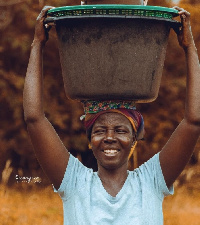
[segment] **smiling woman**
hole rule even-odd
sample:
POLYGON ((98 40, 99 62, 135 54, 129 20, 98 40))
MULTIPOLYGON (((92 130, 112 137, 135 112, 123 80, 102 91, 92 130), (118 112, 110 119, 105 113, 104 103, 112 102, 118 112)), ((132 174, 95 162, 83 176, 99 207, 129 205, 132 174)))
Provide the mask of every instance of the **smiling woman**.
POLYGON ((128 171, 127 167, 129 155, 133 152, 131 150, 137 141, 143 138, 144 132, 144 126, 143 119, 140 113, 135 109, 135 105, 131 102, 84 102, 85 106, 85 115, 83 116, 89 140, 98 163, 98 171, 96 172, 86 167, 77 159, 69 153, 58 136, 56 132, 44 114, 43 107, 42 51, 48 38, 49 27, 45 28, 44 23, 48 10, 53 7, 45 7, 38 16, 35 30, 35 34, 25 81, 24 94, 24 114, 28 129, 34 148, 38 160, 62 199, 64 210, 64 225, 120 225, 124 224, 129 225, 163 225, 162 205, 164 197, 173 194, 173 183, 184 168, 188 161, 191 155, 200 133, 200 69, 197 51, 194 43, 190 25, 190 14, 182 8, 176 7, 181 18, 182 26, 177 32, 179 43, 184 50, 186 58, 187 68, 187 85, 185 113, 184 118, 161 151, 138 168, 133 171, 128 171))

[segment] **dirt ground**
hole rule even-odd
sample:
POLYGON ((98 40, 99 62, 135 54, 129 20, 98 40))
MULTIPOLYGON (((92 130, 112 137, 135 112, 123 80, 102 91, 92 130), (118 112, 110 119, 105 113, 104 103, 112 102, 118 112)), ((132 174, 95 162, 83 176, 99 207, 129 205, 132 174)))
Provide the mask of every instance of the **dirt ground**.
MULTIPOLYGON (((0 225, 36 225, 34 224, 43 225, 51 224, 56 225, 63 225, 63 216, 62 203, 59 197, 53 190, 51 186, 42 189, 34 188, 32 190, 28 190, 30 188, 25 188, 26 190, 20 190, 19 186, 15 188, 6 189, 2 184, 0 187, 0 225)), ((164 214, 164 225, 199 225, 200 223, 200 165, 189 168, 187 173, 183 172, 183 173, 179 179, 175 184, 175 195, 168 197, 164 200, 163 208, 164 214)))
POLYGON ((197 164, 197 165, 189 167, 186 168, 175 183, 175 193, 173 196, 167 197, 164 201, 163 205, 164 219, 165 222, 164 225, 200 225, 200 164, 197 164))

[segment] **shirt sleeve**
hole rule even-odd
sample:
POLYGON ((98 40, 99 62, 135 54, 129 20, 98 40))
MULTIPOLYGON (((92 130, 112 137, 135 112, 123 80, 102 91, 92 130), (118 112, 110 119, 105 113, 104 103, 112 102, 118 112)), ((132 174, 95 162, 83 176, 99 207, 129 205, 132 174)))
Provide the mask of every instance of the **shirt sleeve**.
POLYGON ((89 169, 82 164, 79 160, 72 155, 70 153, 70 155, 67 167, 62 181, 60 186, 58 190, 57 191, 54 187, 54 192, 57 192, 63 200, 66 200, 68 198, 80 188, 83 188, 87 180, 89 174, 93 173, 92 169, 89 169))
POLYGON ((170 188, 167 187, 162 171, 159 158, 159 153, 158 153, 155 155, 149 160, 145 163, 138 169, 140 174, 142 174, 142 179, 147 187, 153 191, 160 199, 163 199, 165 196, 172 195, 174 192, 173 184, 170 188))

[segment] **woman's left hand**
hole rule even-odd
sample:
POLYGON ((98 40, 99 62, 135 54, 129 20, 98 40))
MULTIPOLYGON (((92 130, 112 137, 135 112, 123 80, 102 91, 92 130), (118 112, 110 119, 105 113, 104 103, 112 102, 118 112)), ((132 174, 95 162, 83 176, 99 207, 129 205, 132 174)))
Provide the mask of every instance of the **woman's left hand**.
POLYGON ((185 50, 189 47, 194 45, 193 35, 192 34, 190 22, 190 13, 185 10, 184 9, 177 6, 175 6, 174 9, 178 10, 181 20, 182 25, 177 33, 179 43, 181 47, 185 50))
POLYGON ((178 7, 175 7, 179 12, 181 18, 182 26, 180 30, 176 31, 178 36, 179 43, 183 48, 185 52, 186 63, 187 67, 186 90, 185 113, 182 121, 175 130, 166 144, 163 148, 160 153, 160 163, 165 180, 168 187, 170 187, 174 182, 183 170, 188 162, 194 150, 196 143, 199 138, 200 134, 200 82, 200 67, 198 55, 193 38, 191 30, 190 21, 190 13, 183 9, 178 7))

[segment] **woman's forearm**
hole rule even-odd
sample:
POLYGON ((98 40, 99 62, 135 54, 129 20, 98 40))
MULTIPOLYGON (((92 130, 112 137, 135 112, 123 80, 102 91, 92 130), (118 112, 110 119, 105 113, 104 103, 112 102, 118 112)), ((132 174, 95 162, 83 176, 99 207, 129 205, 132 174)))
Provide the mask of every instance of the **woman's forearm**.
POLYGON ((43 43, 37 40, 34 40, 32 44, 31 49, 30 57, 28 66, 25 81, 23 98, 24 110, 25 121, 30 122, 36 121, 43 116, 44 116, 43 107, 43 71, 42 73, 43 67, 43 58, 42 54, 43 50, 43 43))
POLYGON ((187 68, 187 87, 186 92, 185 119, 189 122, 196 125, 200 125, 200 68, 197 50, 194 43, 186 49, 185 49, 187 68))

